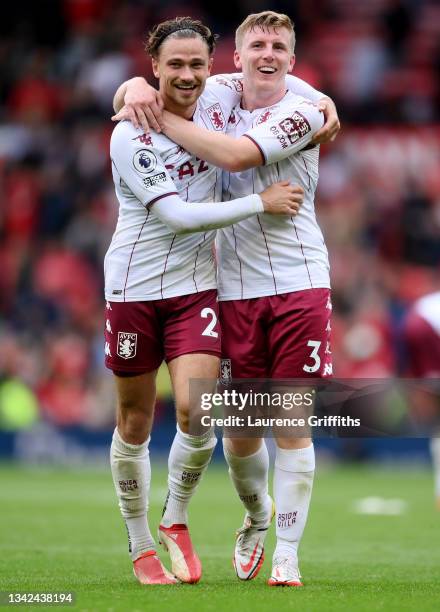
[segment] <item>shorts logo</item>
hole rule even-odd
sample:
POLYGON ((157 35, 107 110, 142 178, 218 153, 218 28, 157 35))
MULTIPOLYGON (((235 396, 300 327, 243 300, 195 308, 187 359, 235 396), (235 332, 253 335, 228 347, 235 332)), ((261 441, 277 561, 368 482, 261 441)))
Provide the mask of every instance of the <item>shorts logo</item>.
POLYGON ((208 115, 212 125, 216 131, 222 131, 225 126, 225 121, 219 102, 206 109, 208 115))
POLYGON ((134 154, 133 159, 133 165, 135 169, 139 172, 144 174, 148 174, 154 171, 157 164, 157 160, 155 154, 151 151, 147 149, 140 149, 134 154))
POLYGON ((130 359, 136 357, 137 341, 137 333, 118 332, 117 355, 124 359, 130 359))
POLYGON ((223 383, 227 383, 231 382, 232 378, 232 374, 231 359, 221 359, 220 372, 220 381, 223 383))
POLYGON ((144 178, 143 181, 145 187, 149 188, 159 183, 167 181, 166 180, 166 174, 163 172, 158 174, 151 177, 144 178))

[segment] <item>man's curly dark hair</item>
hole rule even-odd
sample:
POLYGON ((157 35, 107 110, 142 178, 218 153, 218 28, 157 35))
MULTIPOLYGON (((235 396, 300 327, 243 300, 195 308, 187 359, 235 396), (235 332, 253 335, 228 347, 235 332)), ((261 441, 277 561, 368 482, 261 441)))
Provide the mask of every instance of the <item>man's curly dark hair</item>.
POLYGON ((174 38, 193 38, 198 36, 206 42, 209 52, 209 56, 213 53, 218 36, 213 34, 209 28, 203 25, 201 21, 192 19, 191 17, 177 17, 174 19, 167 20, 157 25, 149 32, 145 47, 148 54, 156 59, 159 54, 159 50, 161 45, 165 39, 171 36, 174 38))

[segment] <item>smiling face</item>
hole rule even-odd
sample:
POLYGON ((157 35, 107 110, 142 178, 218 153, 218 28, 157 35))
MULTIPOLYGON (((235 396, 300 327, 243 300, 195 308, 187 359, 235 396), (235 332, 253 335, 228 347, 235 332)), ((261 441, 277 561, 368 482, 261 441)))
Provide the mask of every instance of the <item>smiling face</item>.
POLYGON ((285 75, 292 70, 295 62, 295 57, 292 50, 292 34, 286 27, 265 27, 255 26, 244 33, 240 48, 235 51, 234 58, 237 69, 243 71, 244 81, 249 87, 263 91, 277 93, 282 96, 285 90, 285 75))
POLYGON ((154 75, 159 79, 159 89, 163 97, 166 109, 186 118, 192 117, 197 100, 203 91, 212 65, 212 58, 210 58, 207 44, 201 37, 196 36, 192 38, 174 38, 170 37, 161 45, 158 57, 152 59, 152 63, 154 75))

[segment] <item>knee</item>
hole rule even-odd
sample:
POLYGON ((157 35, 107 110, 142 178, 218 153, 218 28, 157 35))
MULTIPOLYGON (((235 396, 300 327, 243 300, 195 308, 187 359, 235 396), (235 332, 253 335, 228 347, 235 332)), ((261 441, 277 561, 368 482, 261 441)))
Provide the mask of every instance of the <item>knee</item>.
POLYGON ((185 433, 190 433, 190 427, 191 423, 189 403, 183 402, 179 402, 176 406, 176 417, 180 430, 185 433))
POLYGON ((134 444, 142 444, 147 439, 151 432, 153 417, 153 411, 146 410, 143 406, 135 402, 120 401, 118 413, 118 428, 122 437, 127 443, 134 444))
POLYGON ((225 438, 223 443, 224 445, 225 451, 230 453, 238 457, 246 457, 256 453, 260 448, 262 444, 261 438, 251 438, 247 439, 243 438, 225 438))

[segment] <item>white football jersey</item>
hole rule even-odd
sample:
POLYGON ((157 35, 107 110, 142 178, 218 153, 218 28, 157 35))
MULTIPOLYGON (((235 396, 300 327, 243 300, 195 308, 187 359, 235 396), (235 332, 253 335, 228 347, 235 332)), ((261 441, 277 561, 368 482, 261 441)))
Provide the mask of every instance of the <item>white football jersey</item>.
POLYGON ((296 218, 260 214, 218 231, 217 238, 218 280, 219 300, 244 299, 272 295, 313 288, 326 288, 330 286, 328 256, 323 237, 315 216, 314 197, 318 179, 319 146, 309 146, 313 134, 323 125, 323 115, 312 102, 288 91, 280 102, 272 106, 250 112, 236 105, 228 119, 228 134, 236 138, 246 135, 258 146, 265 160, 265 165, 242 172, 223 174, 223 200, 236 198, 253 192, 257 194, 273 183, 284 180, 302 185, 305 193, 304 202, 296 218))
MULTIPOLYGON (((198 232, 192 234, 176 235, 155 216, 153 203, 158 199, 177 193, 181 199, 190 202, 205 202, 222 201, 221 170, 193 156, 162 134, 152 133, 148 136, 135 129, 130 122, 121 122, 114 129, 110 145, 113 177, 119 208, 119 216, 116 228, 104 261, 105 283, 105 298, 110 301, 144 301, 168 298, 216 288, 216 277, 213 250, 215 231, 198 232)), ((200 125, 218 131, 225 131, 227 119, 231 111, 234 99, 223 95, 223 87, 212 86, 199 99, 193 120, 200 125)))

